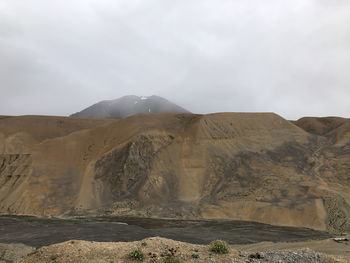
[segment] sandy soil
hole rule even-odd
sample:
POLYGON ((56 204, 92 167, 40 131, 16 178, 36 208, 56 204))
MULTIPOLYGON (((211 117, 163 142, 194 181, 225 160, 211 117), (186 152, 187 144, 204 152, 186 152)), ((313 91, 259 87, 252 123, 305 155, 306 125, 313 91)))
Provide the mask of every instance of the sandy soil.
MULTIPOLYGON (((253 244, 245 245, 233 245, 232 247, 235 249, 250 252, 264 251, 273 250, 282 250, 289 249, 294 250, 307 248, 312 250, 318 252, 329 255, 339 260, 344 260, 344 262, 350 262, 350 242, 339 242, 341 243, 336 242, 332 239, 324 239, 326 240, 312 241, 294 242, 290 243, 284 242, 277 243, 267 242, 262 242, 253 244)), ((350 240, 350 235, 347 235, 346 238, 350 240)))
POLYGON ((219 255, 214 253, 209 250, 209 246, 203 245, 197 245, 156 237, 134 242, 100 242, 82 241, 74 240, 48 246, 39 249, 18 247, 19 249, 15 249, 16 245, 8 245, 7 257, 7 261, 0 261, 1 262, 14 262, 27 263, 46 262, 50 263, 57 262, 109 262, 141 262, 130 259, 128 255, 131 251, 140 248, 144 255, 143 262, 165 262, 172 255, 181 262, 255 262, 294 262, 298 263, 315 262, 319 263, 350 262, 350 243, 337 243, 331 239, 320 241, 301 242, 293 243, 269 243, 265 242, 252 245, 239 245, 231 246, 228 254, 219 255), (260 259, 252 258, 257 255, 261 256, 260 259), (18 252, 16 256, 12 252, 14 251, 18 252))

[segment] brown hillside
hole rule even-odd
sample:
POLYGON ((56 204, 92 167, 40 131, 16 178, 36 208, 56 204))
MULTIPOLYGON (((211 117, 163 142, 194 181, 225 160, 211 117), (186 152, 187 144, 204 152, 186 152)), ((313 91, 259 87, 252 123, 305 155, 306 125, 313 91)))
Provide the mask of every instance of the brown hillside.
POLYGON ((75 119, 66 117, 30 116, 21 116, 17 117, 7 116, 0 116, 0 132, 5 136, 13 135, 17 133, 25 133, 31 136, 34 140, 40 141, 53 138, 67 135, 73 132, 85 129, 89 129, 109 122, 111 120, 103 119, 75 119))
POLYGON ((350 140, 350 119, 343 118, 337 117, 326 117, 322 118, 310 117, 304 117, 293 123, 308 132, 314 134, 327 137, 333 141, 333 143, 343 144, 347 144, 350 140))
POLYGON ((350 230, 349 220, 350 210, 350 183, 349 176, 350 142, 347 138, 348 126, 338 126, 326 132, 324 128, 316 136, 272 113, 221 113, 208 115, 178 114, 159 114, 137 115, 124 119, 111 121, 91 119, 63 118, 60 125, 56 117, 25 117, 0 119, 0 209, 1 213, 45 215, 106 214, 193 218, 223 218, 256 221, 279 225, 300 226, 339 232, 350 230), (340 128, 341 144, 322 136, 340 128))

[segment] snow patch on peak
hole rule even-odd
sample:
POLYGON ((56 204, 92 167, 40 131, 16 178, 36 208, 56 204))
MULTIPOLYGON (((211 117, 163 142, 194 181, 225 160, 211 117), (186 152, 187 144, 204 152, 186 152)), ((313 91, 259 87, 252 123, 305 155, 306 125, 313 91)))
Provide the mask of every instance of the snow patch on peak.
POLYGON ((140 99, 143 100, 147 100, 149 98, 145 96, 141 96, 140 99))

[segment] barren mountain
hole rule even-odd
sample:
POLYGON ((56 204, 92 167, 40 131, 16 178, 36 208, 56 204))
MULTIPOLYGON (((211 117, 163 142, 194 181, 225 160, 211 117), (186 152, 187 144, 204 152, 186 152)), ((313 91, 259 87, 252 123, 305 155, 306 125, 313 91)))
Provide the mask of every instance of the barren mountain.
POLYGON ((56 215, 97 214, 132 215, 187 218, 220 218, 255 221, 278 225, 299 226, 335 232, 350 231, 350 131, 348 119, 322 119, 308 118, 292 123, 273 113, 225 113, 202 115, 169 113, 165 114, 140 114, 119 120, 46 117, 25 116, 21 117, 4 117, 0 119, 0 212, 11 214, 28 214, 41 216, 56 215))
POLYGON ((114 100, 110 100, 102 101, 91 106, 85 109, 80 112, 73 114, 72 117, 91 118, 110 118, 117 119, 127 117, 135 114, 162 113, 190 113, 190 112, 179 106, 161 97, 157 96, 149 96, 151 97, 129 95, 114 100))

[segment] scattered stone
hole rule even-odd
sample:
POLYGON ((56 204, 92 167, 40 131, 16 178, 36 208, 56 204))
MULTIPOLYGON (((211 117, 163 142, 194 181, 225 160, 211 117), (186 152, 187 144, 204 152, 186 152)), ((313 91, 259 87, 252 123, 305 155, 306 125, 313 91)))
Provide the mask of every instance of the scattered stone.
POLYGON ((334 241, 339 243, 343 242, 347 242, 350 240, 347 238, 333 238, 334 241))
POLYGON ((260 259, 264 257, 259 253, 257 252, 258 253, 251 254, 250 253, 249 258, 254 259, 260 259))
POLYGON ((263 258, 260 253, 250 254, 248 256, 249 262, 252 263, 308 263, 325 263, 330 262, 321 254, 310 250, 304 249, 302 250, 291 251, 289 250, 265 251, 263 258))

